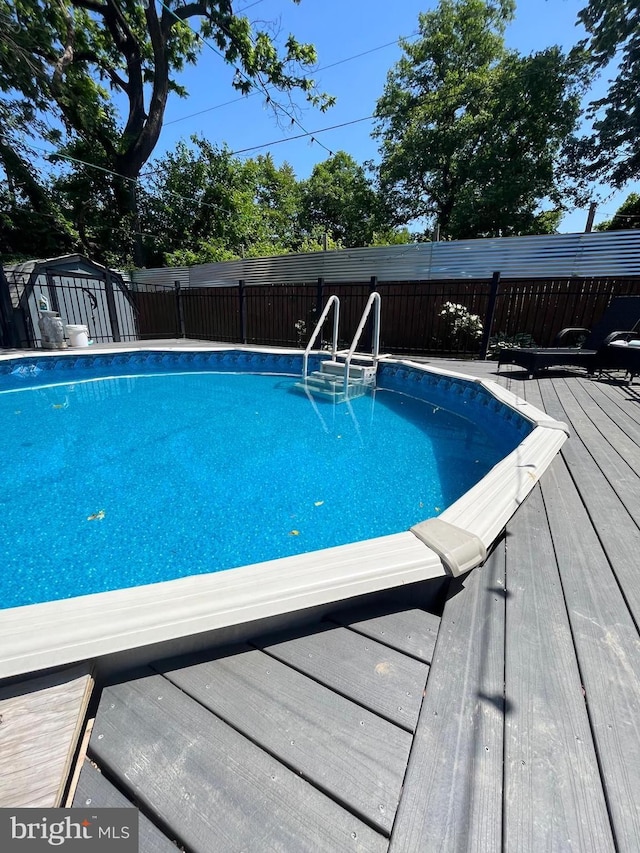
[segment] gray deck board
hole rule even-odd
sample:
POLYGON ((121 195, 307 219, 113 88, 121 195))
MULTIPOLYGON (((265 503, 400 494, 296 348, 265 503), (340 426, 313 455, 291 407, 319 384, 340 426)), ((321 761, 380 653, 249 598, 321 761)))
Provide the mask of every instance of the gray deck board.
POLYGON ((414 729, 417 721, 428 672, 426 664, 402 655, 389 647, 342 627, 328 628, 290 639, 267 641, 260 645, 263 650, 382 717, 410 731, 414 729))
POLYGON ((481 569, 473 572, 457 585, 446 603, 419 723, 415 735, 402 797, 391 839, 390 853, 456 852, 464 850, 482 853, 501 850, 502 818, 504 602, 504 546, 502 542, 481 569))
MULTIPOLYGON (((579 434, 574 433, 572 439, 563 446, 562 456, 570 468, 571 476, 579 491, 582 500, 588 508, 589 519, 605 551, 616 581, 624 591, 624 596, 637 624, 640 624, 640 574, 637 570, 640 547, 640 531, 613 485, 594 459, 590 446, 584 443, 579 434)), ((568 414, 562 406, 552 386, 543 384, 544 403, 549 413, 556 417, 568 419, 568 414)), ((636 492, 632 498, 635 504, 639 503, 636 492)))
POLYGON ((589 446, 591 454, 636 522, 640 524, 640 502, 637 497, 640 481, 637 471, 640 470, 640 448, 614 423, 599 416, 601 410, 595 406, 588 416, 576 395, 580 396, 576 386, 571 390, 564 384, 556 383, 555 388, 560 404, 576 435, 589 446))
POLYGON ((178 687, 292 769, 389 836, 394 819, 411 744, 410 734, 260 651, 251 649, 189 666, 182 663, 176 668, 158 667, 178 687))
POLYGON ((331 621, 346 627, 427 663, 431 663, 441 618, 419 608, 404 611, 389 613, 367 618, 348 612, 330 616, 331 621))
POLYGON ((158 814, 175 833, 176 840, 190 851, 206 853, 213 851, 307 851, 311 853, 343 851, 385 851, 387 840, 331 800, 159 675, 151 675, 105 688, 102 696, 91 739, 91 756, 112 775, 117 775, 129 789, 128 793, 151 813, 158 814))
POLYGON ((640 837, 640 663, 640 640, 637 629, 585 508, 576 492, 564 462, 551 466, 542 485, 551 531, 560 569, 595 742, 613 820, 616 842, 620 851, 637 851, 640 837))
POLYGON ((505 767, 504 850, 533 853, 543 850, 575 850, 581 853, 604 853, 615 850, 585 702, 561 583, 541 494, 538 486, 508 527, 505 659, 505 691, 507 706, 505 721, 505 767))
MULTIPOLYGON (((133 804, 98 771, 89 761, 85 759, 80 774, 73 802, 73 808, 84 808, 99 803, 100 808, 133 808, 133 804)), ((166 837, 144 814, 139 813, 139 853, 176 853, 177 849, 175 844, 166 837)))
MULTIPOLYGON (((603 381, 584 381, 580 383, 581 387, 591 398, 595 405, 607 413, 627 434, 633 438, 636 444, 640 444, 640 407, 633 408, 628 405, 630 390, 626 387, 615 386, 603 381)), ((640 384, 637 389, 640 391, 640 384)))

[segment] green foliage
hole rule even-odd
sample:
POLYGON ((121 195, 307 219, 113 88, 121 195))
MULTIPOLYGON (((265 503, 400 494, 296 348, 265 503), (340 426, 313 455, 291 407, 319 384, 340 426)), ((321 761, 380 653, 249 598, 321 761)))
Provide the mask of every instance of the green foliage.
POLYGON ((188 265, 247 257, 267 256, 295 252, 312 252, 360 245, 384 245, 410 242, 412 238, 407 229, 394 229, 381 222, 377 197, 362 168, 348 155, 342 152, 317 165, 308 181, 298 182, 289 164, 276 167, 270 154, 244 160, 234 157, 227 148, 217 148, 201 138, 192 137, 190 145, 183 143, 154 165, 147 179, 147 188, 140 198, 140 223, 143 233, 153 233, 155 237, 145 237, 146 252, 150 265, 163 264, 188 265))
MULTIPOLYGON (((104 3, 91 0, 0 0, 0 164, 6 176, 6 184, 15 183, 29 167, 28 145, 45 143, 57 153, 75 156, 116 173, 121 179, 96 171, 88 179, 102 199, 96 205, 71 196, 88 182, 81 167, 71 167, 82 174, 62 179, 63 192, 71 205, 63 233, 77 232, 81 248, 90 249, 97 239, 105 256, 123 245, 122 256, 134 253, 139 264, 143 261, 141 240, 123 241, 124 233, 140 237, 134 183, 155 148, 161 129, 169 93, 186 94, 175 78, 185 65, 196 63, 204 38, 237 70, 232 86, 242 93, 261 92, 276 115, 285 114, 272 91, 301 90, 307 100, 324 111, 334 100, 319 90, 307 72, 317 61, 315 49, 289 35, 280 48, 265 28, 253 27, 246 17, 233 11, 231 0, 198 0, 186 4, 179 0, 167 0, 162 5, 131 0, 104 3), (101 218, 105 210, 111 210, 121 229, 110 241, 101 218), (83 204, 84 221, 75 228, 79 204, 83 204)), ((36 174, 24 200, 35 210, 41 207, 50 190, 36 174)))
POLYGON ((147 191, 140 201, 142 229, 156 234, 156 241, 149 240, 148 254, 152 263, 190 264, 287 253, 297 248, 300 238, 298 226, 299 204, 299 186, 292 169, 287 163, 277 168, 269 154, 243 160, 233 157, 227 148, 217 148, 201 138, 192 137, 192 149, 183 143, 155 165, 147 191))
POLYGON ((309 179, 301 184, 302 224, 307 231, 312 231, 316 228, 326 232, 334 241, 347 248, 370 245, 374 240, 380 212, 376 193, 363 168, 346 152, 340 151, 323 162, 315 166, 309 179))
POLYGON ((503 32, 513 13, 513 3, 491 3, 480 0, 442 0, 434 11, 419 15, 420 39, 402 44, 405 55, 389 73, 385 90, 377 105, 375 135, 381 142, 380 184, 388 206, 396 212, 398 223, 407 223, 424 216, 431 230, 438 222, 442 237, 454 239, 484 236, 535 233, 553 228, 553 217, 539 215, 542 200, 551 201, 558 218, 563 198, 569 188, 562 183, 563 150, 576 126, 580 110, 580 66, 555 47, 524 57, 505 48, 503 32))
POLYGON ((640 15, 637 3, 626 0, 591 0, 577 16, 591 37, 577 45, 574 53, 586 58, 592 73, 605 69, 614 59, 617 66, 614 78, 610 80, 607 94, 590 105, 589 115, 593 120, 594 135, 583 143, 581 154, 589 160, 588 173, 607 180, 617 187, 621 187, 628 181, 640 177, 640 148, 637 141, 640 137, 640 112, 638 108, 638 92, 640 88, 640 15))
POLYGON ((597 225, 595 230, 602 231, 606 231, 630 229, 640 229, 640 195, 636 193, 630 193, 611 219, 602 222, 597 225))

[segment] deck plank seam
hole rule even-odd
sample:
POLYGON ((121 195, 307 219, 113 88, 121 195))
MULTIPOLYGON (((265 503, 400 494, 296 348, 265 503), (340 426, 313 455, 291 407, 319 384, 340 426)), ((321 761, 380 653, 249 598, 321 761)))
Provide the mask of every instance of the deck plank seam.
MULTIPOLYGON (((615 407, 620 417, 624 418, 625 422, 630 422, 635 425, 635 428, 640 435, 640 418, 634 418, 624 405, 620 393, 614 393, 610 385, 600 382, 592 382, 581 381, 581 385, 586 392, 603 411, 607 413, 603 402, 615 407)), ((636 443, 640 446, 640 442, 636 443)))
POLYGON ((636 474, 636 468, 629 462, 628 451, 634 448, 625 448, 620 445, 620 439, 614 440, 615 433, 620 433, 634 445, 636 449, 640 450, 638 443, 620 424, 617 420, 613 419, 587 391, 578 383, 577 387, 581 390, 577 394, 575 389, 569 387, 565 380, 566 393, 570 394, 573 399, 582 412, 584 419, 590 423, 600 436, 604 444, 610 448, 630 469, 632 473, 636 474), (592 409, 596 409, 596 415, 589 414, 585 407, 585 395, 593 404, 592 409), (607 420, 602 422, 602 417, 607 420), (605 428, 610 426, 610 431, 605 428))
MULTIPOLYGON (((334 792, 328 788, 311 779, 291 762, 287 762, 284 758, 236 725, 227 717, 208 708, 205 704, 174 682, 168 674, 154 668, 155 672, 164 678, 192 701, 198 704, 208 713, 220 720, 244 738, 281 765, 302 779, 309 785, 330 799, 343 809, 353 815, 366 824, 374 831, 389 839, 390 833, 372 820, 362 811, 347 803, 334 792)), ((296 669, 285 663, 291 670, 296 669)), ((394 723, 399 729, 401 727, 394 723)))
MULTIPOLYGON (((627 467, 630 473, 637 476, 637 471, 612 440, 610 435, 606 435, 592 416, 588 414, 579 399, 565 381, 564 383, 565 393, 569 395, 581 412, 584 419, 588 424, 578 425, 579 412, 573 415, 567 410, 562 397, 558 395, 559 404, 562 408, 574 431, 574 435, 579 436, 582 445, 589 454, 602 473, 613 486, 614 481, 601 466, 593 452, 588 450, 587 442, 584 436, 584 431, 591 427, 600 437, 602 444, 609 448, 627 467)), ((617 492, 619 499, 624 503, 624 497, 617 492)), ((613 424, 618 430, 618 424, 613 424)))
MULTIPOLYGON (((606 783, 606 777, 601 759, 599 743, 596 734, 596 730, 591 711, 585 683, 579 649, 576 639, 573 622, 565 591, 565 582, 558 558, 552 528, 550 523, 548 507, 545 498, 545 488, 541 487, 542 501, 551 536, 551 542, 555 558, 559 569, 558 574, 560 586, 562 593, 564 607, 567 615, 568 626, 572 640, 584 701, 592 741, 600 778, 603 795, 615 848, 619 849, 609 794, 606 783)), ((569 470, 564 459, 562 464, 569 470)), ((584 502, 580 494, 581 501, 584 502)))
MULTIPOLYGON (((389 837, 391 843, 400 810, 399 806, 404 792, 407 776, 411 762, 412 756, 416 741, 415 730, 412 734, 412 740, 400 789, 398 807, 394 816, 389 837)), ((429 679, 431 672, 431 665, 429 665, 427 676, 420 703, 416 725, 416 731, 420 722, 429 687, 429 679)), ((438 632, 432 657, 435 660, 438 650, 438 643, 440 639, 440 630, 438 632)))
MULTIPOLYGON (((616 567, 609 555, 608 550, 600 532, 598 519, 594 517, 588 502, 585 498, 584 490, 576 479, 574 472, 574 467, 566 457, 565 451, 571 454, 575 449, 579 456, 581 451, 589 457, 594 465, 608 484, 619 501, 623 510, 627 513, 628 522, 633 525, 640 531, 640 524, 629 512, 625 503, 608 474, 604 471, 588 448, 586 441, 574 431, 572 438, 573 443, 570 448, 562 448, 560 454, 569 477, 579 497, 585 512, 590 522, 594 534, 600 546, 630 617, 636 629, 640 635, 640 623, 634 611, 616 567)), ((562 411, 555 414, 561 414, 565 421, 574 429, 570 416, 562 406, 562 401, 558 397, 558 405, 562 411)))
MULTIPOLYGON (((415 725, 412 727, 409 723, 404 724, 381 712, 380 710, 369 707, 362 702, 333 686, 328 688, 338 695, 350 701, 354 704, 407 732, 413 736, 415 733, 415 725)), ((318 678, 289 662, 283 660, 275 654, 270 652, 268 648, 260 646, 254 647, 271 658, 287 665, 293 670, 309 678, 316 683, 324 687, 329 686, 318 678)), ((428 678, 430 668, 428 664, 424 664, 427 668, 427 676, 425 680, 425 685, 428 678)))
POLYGON ((335 620, 329 616, 324 621, 337 627, 344 627, 356 634, 367 639, 375 639, 376 642, 411 659, 430 666, 432 661, 427 661, 423 658, 405 649, 401 649, 387 641, 383 637, 379 635, 374 638, 369 634, 352 625, 347 625, 341 622, 335 620))
MULTIPOLYGON (((163 820, 162 816, 153 810, 137 797, 134 789, 126 784, 127 780, 124 774, 116 773, 106 764, 102 764, 94 754, 90 743, 87 752, 87 759, 106 780, 123 796, 148 820, 170 841, 176 845, 176 850, 187 852, 190 848, 176 833, 174 828, 163 820)), ((91 804, 98 809, 101 805, 91 804)))

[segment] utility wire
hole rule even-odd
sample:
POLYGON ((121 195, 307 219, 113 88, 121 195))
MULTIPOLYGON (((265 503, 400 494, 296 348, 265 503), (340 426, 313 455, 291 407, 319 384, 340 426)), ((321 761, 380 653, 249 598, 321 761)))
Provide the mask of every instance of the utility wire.
MULTIPOLYGON (((398 44, 401 40, 408 40, 416 37, 420 34, 415 32, 407 36, 401 36, 397 39, 375 47, 357 54, 352 55, 332 63, 317 68, 313 73, 319 73, 326 70, 354 60, 383 49, 392 45, 398 44)), ((164 122, 162 126, 167 126, 199 116, 205 113, 219 109, 246 100, 247 97, 252 97, 258 94, 258 92, 254 92, 222 103, 217 104, 190 114, 171 120, 164 122)))
POLYGON ((272 146, 310 136, 313 141, 318 141, 313 137, 317 134, 340 128, 362 122, 373 120, 376 116, 367 116, 361 118, 345 122, 328 127, 292 136, 262 144, 241 149, 230 152, 232 156, 263 148, 272 146))
MULTIPOLYGON (((249 84, 250 86, 258 88, 262 91, 266 98, 267 102, 273 104, 274 110, 279 110, 286 116, 306 134, 306 129, 295 116, 290 113, 281 105, 273 101, 267 89, 261 80, 259 74, 256 75, 259 85, 239 67, 236 67, 236 73, 243 77, 249 84)), ((188 28, 195 38, 203 43, 226 63, 228 62, 225 56, 191 27, 187 21, 183 20, 161 0, 156 1, 180 23, 188 28)), ((313 139, 333 157, 333 152, 322 143, 313 139)))

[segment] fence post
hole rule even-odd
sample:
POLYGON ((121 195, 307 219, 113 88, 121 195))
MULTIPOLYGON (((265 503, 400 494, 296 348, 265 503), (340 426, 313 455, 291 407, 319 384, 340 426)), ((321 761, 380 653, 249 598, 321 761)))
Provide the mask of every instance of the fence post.
POLYGON ((245 301, 245 281, 241 278, 239 281, 239 312, 240 334, 241 341, 244 345, 247 343, 246 324, 245 301))
POLYGON ((11 348, 19 346, 19 340, 14 320, 14 312, 9 285, 0 261, 0 346, 11 348))
POLYGON ((316 294, 316 303, 314 311, 316 315, 316 321, 320 317, 323 307, 323 300, 324 278, 320 277, 317 279, 316 294))
POLYGON ((181 285, 179 280, 175 280, 174 283, 176 298, 177 315, 179 336, 182 338, 186 338, 185 323, 182 300, 181 295, 181 285))
POLYGON ((494 318, 501 274, 498 270, 493 273, 487 310, 484 321, 484 325, 479 358, 486 361, 489 346, 489 342, 492 330, 494 318))
POLYGON ((107 270, 105 277, 105 292, 109 317, 112 331, 113 342, 120 342, 121 338, 113 288, 113 282, 110 274, 107 270))
MULTIPOLYGON (((369 348, 373 354, 374 342, 374 325, 373 314, 371 314, 369 320, 369 334, 368 338, 369 344, 369 348)), ((378 282, 377 276, 373 275, 370 278, 369 290, 370 294, 376 291, 378 282)))

